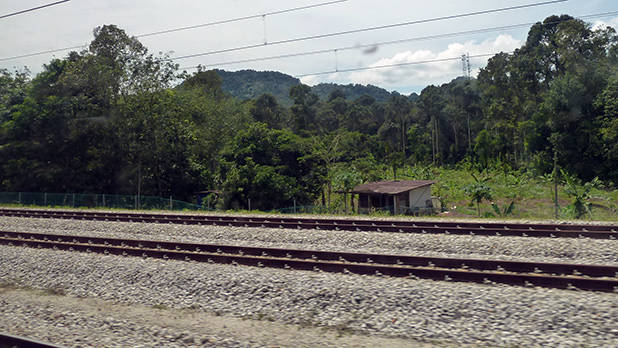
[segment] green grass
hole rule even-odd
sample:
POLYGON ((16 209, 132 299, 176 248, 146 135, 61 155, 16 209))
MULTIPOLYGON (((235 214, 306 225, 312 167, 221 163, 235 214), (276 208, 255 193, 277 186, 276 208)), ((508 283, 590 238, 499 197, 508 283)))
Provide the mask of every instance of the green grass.
MULTIPOLYGON (((487 218, 545 220, 555 220, 555 215, 553 197, 553 182, 545 176, 536 176, 530 172, 506 171, 494 169, 479 175, 490 178, 486 183, 491 188, 492 202, 484 201, 480 204, 482 217, 487 218), (512 200, 516 200, 512 213, 506 216, 497 216, 491 206, 493 201, 502 211, 512 200)), ((420 180, 433 180, 437 182, 432 188, 432 195, 441 197, 448 217, 477 218, 476 207, 464 190, 465 186, 474 182, 472 174, 464 168, 450 168, 426 166, 409 166, 398 170, 398 179, 403 180, 415 179, 420 180)), ((596 188, 591 191, 591 202, 592 219, 602 221, 618 221, 618 189, 596 188)), ((573 219, 566 207, 572 203, 572 198, 567 195, 564 189, 564 184, 558 186, 559 219, 573 219)), ((343 211, 343 195, 333 193, 331 199, 332 204, 329 215, 333 215, 338 211, 343 211)), ((392 180, 392 173, 386 168, 380 168, 378 176, 386 180, 392 180)), ((229 213, 272 214, 272 212, 240 210, 238 211, 225 211, 229 213)), ((389 216, 384 212, 374 212, 374 216, 389 216)), ((116 209, 111 210, 125 211, 128 209, 116 209)), ((474 174, 479 177, 478 173, 474 174)))
MULTIPOLYGON (((555 207, 553 199, 553 182, 549 181, 543 177, 537 177, 528 172, 506 172, 494 170, 479 175, 490 178, 486 183, 491 189, 492 195, 492 202, 484 201, 481 204, 481 215, 485 217, 492 217, 490 213, 496 217, 491 205, 493 202, 502 209, 515 199, 515 206, 512 213, 504 218, 531 219, 541 220, 548 219, 555 219, 555 207)), ((446 208, 456 216, 462 216, 477 217, 476 206, 471 204, 471 200, 464 190, 465 186, 474 182, 472 174, 464 169, 430 168, 431 174, 427 175, 427 169, 419 169, 413 166, 404 171, 403 179, 431 179, 437 181, 432 190, 432 195, 442 197, 446 208)), ((592 220, 618 221, 618 189, 602 189, 596 188, 591 192, 592 214, 592 220)), ((567 195, 562 184, 558 185, 559 219, 573 219, 568 214, 567 206, 572 203, 572 198, 567 195)))

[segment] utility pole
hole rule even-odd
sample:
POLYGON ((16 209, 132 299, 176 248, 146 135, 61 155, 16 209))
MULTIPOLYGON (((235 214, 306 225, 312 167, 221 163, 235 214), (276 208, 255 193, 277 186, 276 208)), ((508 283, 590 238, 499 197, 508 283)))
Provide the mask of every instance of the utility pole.
POLYGON ((559 216, 558 193, 558 175, 557 156, 557 152, 554 145, 554 191, 555 211, 555 219, 557 220, 559 216))
POLYGON ((558 189, 558 157, 560 137, 559 133, 552 133, 549 139, 553 147, 553 166, 554 192, 555 214, 556 221, 559 217, 558 189))

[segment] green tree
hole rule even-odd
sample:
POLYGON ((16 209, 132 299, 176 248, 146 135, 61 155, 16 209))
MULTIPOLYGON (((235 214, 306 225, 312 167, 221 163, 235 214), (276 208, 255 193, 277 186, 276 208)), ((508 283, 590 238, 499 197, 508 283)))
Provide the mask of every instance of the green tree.
POLYGON ((10 72, 5 69, 0 69, 0 124, 6 121, 13 106, 21 104, 27 95, 27 88, 30 82, 29 71, 27 68, 22 71, 18 71, 10 72))
POLYGON ((430 125, 432 150, 432 161, 434 164, 439 163, 443 163, 444 155, 443 137, 442 130, 445 128, 442 126, 443 118, 443 111, 445 104, 444 97, 439 88, 432 85, 425 88, 421 93, 418 103, 419 110, 424 116, 425 121, 430 125))
POLYGON ((324 194, 324 190, 322 190, 322 201, 323 205, 331 206, 331 197, 333 185, 334 175, 333 171, 336 163, 343 155, 342 146, 341 142, 343 135, 342 133, 334 133, 323 136, 316 136, 312 138, 313 143, 313 147, 312 151, 315 157, 318 158, 323 165, 324 170, 326 187, 325 186, 326 194, 324 194))
POLYGON ((202 70, 201 66, 198 66, 198 71, 192 75, 185 78, 183 82, 179 86, 180 89, 190 90, 193 89, 199 89, 205 95, 210 96, 218 100, 222 99, 224 97, 224 93, 222 89, 222 80, 215 70, 210 70, 206 71, 202 70))
POLYGON ((479 133, 475 139, 474 152, 476 156, 477 162, 482 170, 485 170, 489 168, 493 158, 495 158, 495 142, 487 130, 483 129, 479 133))
MULTIPOLYGON (((344 212, 348 214, 348 194, 354 187, 362 182, 362 177, 356 171, 352 170, 343 170, 345 171, 340 171, 334 176, 333 181, 335 185, 335 188, 343 192, 344 192, 343 200, 344 204, 344 212)), ((353 209, 354 205, 353 200, 350 205, 353 209)))
POLYGON ((471 203, 476 203, 478 217, 481 217, 480 203, 484 200, 492 200, 491 188, 486 183, 491 179, 488 177, 478 179, 472 172, 471 175, 475 182, 467 185, 464 187, 464 191, 471 197, 471 203))
POLYGON ((290 88, 290 96, 293 100, 294 104, 291 108, 293 119, 292 123, 293 125, 293 129, 296 133, 316 131, 317 127, 315 123, 316 111, 316 107, 319 100, 317 96, 311 92, 311 87, 301 84, 290 88))
POLYGON ((254 120, 266 123, 270 128, 274 128, 281 129, 284 123, 284 112, 277 102, 274 96, 268 94, 264 94, 255 100, 250 112, 254 120))
POLYGON ((224 161, 221 173, 223 178, 224 203, 226 207, 247 207, 250 199, 252 209, 269 210, 291 205, 294 198, 299 204, 306 204, 312 202, 320 191, 324 174, 315 163, 316 159, 311 155, 309 145, 298 136, 287 131, 270 129, 263 123, 253 123, 244 130, 240 130, 228 146, 224 150, 224 161))
POLYGON ((618 184, 618 73, 615 73, 610 79, 606 87, 597 97, 595 101, 595 107, 600 111, 594 123, 598 128, 600 142, 599 146, 602 152, 604 159, 600 164, 604 169, 604 175, 618 184))

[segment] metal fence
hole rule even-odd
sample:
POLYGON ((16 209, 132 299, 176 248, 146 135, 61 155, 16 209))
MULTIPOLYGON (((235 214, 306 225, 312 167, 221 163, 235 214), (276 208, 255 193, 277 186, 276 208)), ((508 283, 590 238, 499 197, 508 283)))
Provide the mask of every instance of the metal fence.
MULTIPOLYGON (((305 205, 301 206, 296 206, 273 210, 274 213, 291 214, 351 214, 349 213, 355 214, 386 215, 394 215, 394 206, 387 206, 379 208, 374 207, 370 209, 362 208, 356 208, 348 207, 347 211, 341 207, 329 207, 318 205, 305 205)), ((396 213, 399 215, 412 215, 417 216, 428 215, 432 215, 439 211, 434 208, 420 208, 416 207, 414 208, 401 209, 396 213)))
POLYGON ((132 209, 178 210, 202 210, 202 206, 173 199, 151 196, 123 195, 101 194, 56 193, 7 192, 0 192, 0 204, 7 204, 43 206, 76 207, 103 208, 132 209))
MULTIPOLYGON (((216 210, 208 207, 182 201, 153 196, 98 194, 60 193, 5 192, 0 192, 0 204, 49 207, 104 208, 129 209, 160 210, 216 210)), ((341 214, 358 213, 357 209, 350 207, 346 211, 345 207, 335 206, 329 207, 318 205, 296 205, 291 207, 276 209, 270 212, 286 214, 341 214)), ((373 208, 368 212, 361 209, 361 213, 384 215, 393 215, 393 206, 389 206, 381 208, 373 208)), ((418 209, 404 212, 409 215, 423 215, 430 214, 434 211, 418 209)))
MULTIPOLYGON (((348 207, 346 211, 345 207, 341 207, 337 206, 329 207, 318 205, 305 205, 301 206, 296 206, 279 209, 272 211, 274 212, 285 214, 354 214, 359 213, 357 208, 348 207)), ((383 215, 392 215, 393 211, 392 207, 387 207, 380 208, 372 208, 371 211, 362 211, 362 208, 360 213, 365 213, 383 215)))

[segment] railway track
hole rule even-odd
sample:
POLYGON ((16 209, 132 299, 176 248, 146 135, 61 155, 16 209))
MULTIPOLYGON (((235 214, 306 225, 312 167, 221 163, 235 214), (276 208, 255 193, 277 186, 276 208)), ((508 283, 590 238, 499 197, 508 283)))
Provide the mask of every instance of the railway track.
POLYGON ((89 252, 129 256, 133 256, 252 266, 367 275, 379 275, 465 282, 488 283, 501 283, 513 285, 610 292, 618 290, 618 266, 525 262, 500 260, 464 259, 361 253, 330 252, 326 251, 287 249, 188 243, 63 235, 6 231, 0 231, 0 244, 38 248, 89 252))
POLYGON ((537 237, 575 238, 618 239, 618 226, 606 225, 546 224, 449 222, 409 221, 385 220, 333 219, 254 217, 167 214, 133 213, 112 213, 77 211, 47 210, 17 209, 0 209, 0 216, 26 217, 107 221, 114 221, 205 225, 247 227, 304 229, 389 232, 407 233, 502 236, 537 237))
POLYGON ((5 333, 0 333, 0 348, 55 348, 63 348, 62 346, 44 342, 32 339, 9 334, 5 333))

